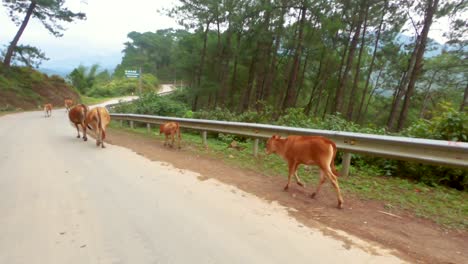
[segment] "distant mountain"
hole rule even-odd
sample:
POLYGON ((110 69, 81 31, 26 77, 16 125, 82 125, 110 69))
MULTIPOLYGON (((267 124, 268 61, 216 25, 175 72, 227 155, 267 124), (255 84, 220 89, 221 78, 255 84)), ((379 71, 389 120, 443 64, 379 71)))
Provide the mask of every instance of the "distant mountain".
POLYGON ((60 56, 51 56, 51 60, 44 62, 38 70, 49 75, 58 75, 64 77, 69 74, 72 70, 81 65, 88 67, 94 64, 99 64, 100 66, 99 70, 107 70, 113 72, 116 66, 120 63, 122 58, 122 54, 114 52, 106 53, 94 53, 88 52, 87 54, 79 53, 70 53, 68 52, 63 55, 61 54, 60 58, 55 59, 52 57, 58 57, 60 56))
POLYGON ((70 71, 66 70, 55 69, 45 68, 40 67, 38 70, 37 68, 37 70, 50 76, 53 75, 57 75, 63 77, 61 78, 65 78, 67 74, 68 75, 70 71))
MULTIPOLYGON (((443 44, 442 44, 434 40, 429 38, 428 44, 426 46, 426 50, 424 56, 424 57, 428 58, 436 56, 441 54, 444 49, 450 49, 449 45, 443 44)), ((400 44, 409 45, 413 44, 415 40, 414 37, 402 34, 399 34, 395 40, 396 43, 400 44)))

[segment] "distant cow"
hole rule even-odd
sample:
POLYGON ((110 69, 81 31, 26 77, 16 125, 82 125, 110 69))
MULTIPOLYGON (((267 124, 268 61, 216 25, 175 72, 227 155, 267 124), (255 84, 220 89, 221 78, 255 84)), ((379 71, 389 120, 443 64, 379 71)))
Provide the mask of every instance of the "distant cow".
POLYGON ((94 131, 96 135, 96 146, 105 148, 104 141, 106 134, 105 130, 107 126, 110 122, 110 117, 109 113, 105 107, 96 107, 87 112, 85 122, 84 133, 84 137, 86 137, 86 132, 88 128, 94 131))
POLYGON ((49 103, 44 105, 45 117, 49 117, 51 116, 52 108, 52 104, 49 103))
POLYGON ((78 104, 70 109, 68 113, 69 119, 75 126, 77 130, 78 136, 77 134, 77 138, 80 138, 80 132, 78 124, 79 126, 80 124, 83 131, 83 140, 87 142, 87 138, 84 133, 85 127, 85 121, 87 113, 89 110, 88 106, 87 106, 83 104, 78 104))
POLYGON ((328 178, 334 187, 337 193, 338 203, 338 208, 343 208, 343 201, 338 183, 338 174, 335 168, 334 161, 336 154, 336 144, 332 141, 324 137, 318 136, 289 136, 286 138, 282 138, 278 135, 274 135, 267 141, 266 150, 267 154, 275 153, 288 162, 289 171, 288 176, 288 182, 284 189, 284 190, 288 190, 292 175, 294 174, 297 184, 304 187, 297 174, 297 169, 300 164, 311 165, 317 165, 320 169, 320 181, 315 192, 310 196, 313 198, 317 195, 326 178, 328 178))
POLYGON ((175 137, 177 134, 178 140, 178 146, 179 150, 181 147, 180 145, 181 137, 179 124, 176 122, 169 122, 160 125, 160 135, 164 133, 165 135, 165 139, 164 146, 169 145, 168 140, 170 135, 172 140, 171 147, 175 146, 174 145, 175 137))
POLYGON ((65 99, 64 102, 65 108, 67 112, 68 112, 73 105, 73 101, 70 99, 65 99))

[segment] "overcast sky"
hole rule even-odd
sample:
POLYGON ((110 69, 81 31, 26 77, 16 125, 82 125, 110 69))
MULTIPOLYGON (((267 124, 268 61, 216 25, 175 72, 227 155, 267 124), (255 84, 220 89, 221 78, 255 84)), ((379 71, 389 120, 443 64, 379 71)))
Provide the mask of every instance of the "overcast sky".
MULTIPOLYGON (((174 5, 174 0, 157 1, 153 0, 136 0, 128 1, 106 0, 67 0, 67 5, 71 10, 76 12, 80 11, 86 13, 87 19, 83 21, 79 20, 69 24, 64 23, 66 30, 63 37, 56 38, 50 34, 37 19, 32 19, 28 25, 20 40, 20 44, 29 44, 38 47, 45 52, 50 61, 44 62, 42 67, 53 67, 68 60, 77 64, 81 63, 88 65, 95 62, 87 61, 94 56, 107 60, 111 57, 117 57, 114 61, 120 62, 123 43, 127 41, 126 35, 132 31, 143 32, 178 26, 174 19, 162 15, 157 11, 162 8, 168 8, 174 5)), ((17 32, 17 28, 10 19, 5 8, 0 5, 0 23, 1 27, 0 42, 2 46, 10 42, 17 32)))
MULTIPOLYGON (((132 31, 143 32, 178 26, 174 19, 161 15, 157 10, 172 7, 178 0, 134 0, 130 1, 110 0, 68 0, 67 5, 75 12, 80 11, 86 13, 87 19, 83 21, 78 21, 68 24, 64 24, 67 29, 62 38, 55 38, 35 19, 31 20, 20 40, 20 44, 28 44, 38 47, 45 52, 50 61, 44 62, 42 67, 56 68, 62 66, 66 68, 77 66, 81 63, 87 65, 98 62, 103 62, 104 66, 108 64, 116 64, 120 62, 123 43, 127 41, 126 35, 132 31)), ((9 43, 17 32, 17 28, 10 19, 4 7, 0 5, 0 23, 1 27, 0 38, 0 45, 4 46, 9 43)), ((448 28, 446 22, 433 24, 430 36, 441 43, 446 42, 441 33, 448 28)))

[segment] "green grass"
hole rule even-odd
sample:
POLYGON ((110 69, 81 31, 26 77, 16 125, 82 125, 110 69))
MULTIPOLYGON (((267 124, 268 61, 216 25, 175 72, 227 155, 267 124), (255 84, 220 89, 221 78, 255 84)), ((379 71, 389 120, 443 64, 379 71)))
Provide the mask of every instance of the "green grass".
POLYGON ((98 97, 100 98, 90 97, 82 95, 81 98, 82 103, 86 105, 92 105, 102 103, 108 100, 114 99, 111 97, 98 97))
MULTIPOLYGON (((350 194, 361 199, 382 201, 386 211, 398 213, 399 210, 407 210, 420 217, 429 219, 447 228, 452 228, 468 230, 468 192, 460 191, 440 186, 430 187, 421 183, 415 183, 402 178, 382 176, 371 168, 364 170, 351 169, 351 176, 345 177, 340 177, 340 185, 345 195, 350 194)), ((264 145, 259 145, 259 158, 253 158, 252 143, 249 139, 244 143, 238 145, 246 148, 240 151, 227 147, 233 138, 229 136, 220 136, 221 140, 208 137, 208 148, 204 147, 199 133, 183 131, 183 142, 193 147, 199 152, 221 159, 232 166, 254 170, 268 177, 274 176, 287 177, 287 167, 285 162, 275 155, 264 155, 264 145)), ((154 138, 163 139, 154 133, 148 134, 145 126, 131 129, 127 126, 122 127, 116 122, 112 122, 111 127, 154 138)), ((302 165, 299 170, 299 174, 302 180, 315 185, 318 180, 318 170, 314 166, 312 172, 306 171, 302 165)), ((338 171, 341 166, 337 165, 338 171)))

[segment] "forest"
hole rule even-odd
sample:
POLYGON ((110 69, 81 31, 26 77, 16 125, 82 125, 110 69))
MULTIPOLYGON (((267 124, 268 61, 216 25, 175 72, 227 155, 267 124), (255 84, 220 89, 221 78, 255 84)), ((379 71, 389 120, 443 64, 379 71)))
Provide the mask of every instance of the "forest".
MULTIPOLYGON (((463 1, 400 1, 378 0, 344 1, 286 0, 236 1, 189 0, 180 2, 178 6, 162 11, 178 20, 185 29, 166 29, 153 32, 130 32, 123 51, 124 56, 113 75, 122 78, 125 70, 142 68, 144 73, 155 75, 162 82, 175 83, 182 88, 166 99, 149 94, 133 105, 120 107, 117 111, 126 112, 272 124, 311 128, 438 139, 453 141, 468 141, 468 117, 466 106, 468 100, 467 33, 468 24, 464 18, 468 5, 463 1), (430 37, 431 26, 442 18, 448 21, 449 28, 444 29, 447 43, 439 43, 430 37)), ((468 186, 467 171, 366 157, 353 157, 353 165, 364 169, 372 164, 382 175, 397 175, 414 179, 430 185, 443 184, 462 190, 468 186)))
POLYGON ((323 119, 330 115, 336 115, 358 124, 381 127, 390 132, 398 132, 420 119, 430 119, 447 104, 457 111, 464 112, 468 98, 467 35, 467 21, 463 19, 468 7, 466 1, 451 1, 431 0, 425 1, 387 0, 333 1, 311 0, 288 1, 282 0, 227 0, 223 1, 207 0, 183 0, 178 6, 162 11, 176 19, 185 29, 168 29, 151 32, 130 32, 123 51, 125 56, 113 75, 122 77, 125 69, 136 69, 142 66, 143 72, 152 74, 167 82, 184 82, 187 102, 193 111, 221 109, 234 113, 253 111, 269 115, 274 121, 292 109, 300 109, 305 116, 323 119), (449 28, 445 30, 446 43, 439 43, 430 38, 429 32, 433 23, 442 19, 449 21, 449 28))

